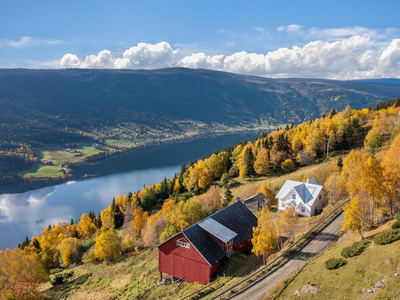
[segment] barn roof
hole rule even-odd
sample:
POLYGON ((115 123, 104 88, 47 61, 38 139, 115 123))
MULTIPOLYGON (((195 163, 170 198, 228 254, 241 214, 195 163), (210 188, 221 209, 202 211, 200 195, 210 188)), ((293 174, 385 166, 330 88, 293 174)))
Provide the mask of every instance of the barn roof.
POLYGON ((186 237, 197 250, 211 266, 212 266, 222 259, 226 254, 224 250, 220 248, 210 236, 202 229, 196 224, 184 230, 183 233, 186 237))
POLYGON ((200 227, 213 235, 224 242, 227 243, 234 238, 238 234, 211 218, 206 218, 206 219, 198 223, 199 227, 200 227))

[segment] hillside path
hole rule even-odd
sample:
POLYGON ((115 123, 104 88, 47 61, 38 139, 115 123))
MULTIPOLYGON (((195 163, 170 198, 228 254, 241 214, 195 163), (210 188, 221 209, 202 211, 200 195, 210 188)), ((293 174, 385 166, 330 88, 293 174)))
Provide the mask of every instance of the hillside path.
POLYGON ((297 271, 310 259, 327 247, 330 242, 341 232, 341 223, 343 220, 343 213, 340 213, 331 220, 315 235, 311 238, 297 251, 290 256, 284 259, 280 264, 273 268, 260 280, 254 282, 244 289, 228 298, 228 299, 243 300, 256 300, 262 298, 270 291, 283 279, 288 277, 292 274, 297 271))

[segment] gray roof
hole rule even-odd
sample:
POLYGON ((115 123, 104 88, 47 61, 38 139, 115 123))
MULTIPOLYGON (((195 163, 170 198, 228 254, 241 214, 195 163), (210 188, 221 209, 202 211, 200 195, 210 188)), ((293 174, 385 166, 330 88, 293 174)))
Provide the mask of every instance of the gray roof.
POLYGON ((251 211, 241 202, 236 202, 229 206, 210 216, 216 221, 238 234, 234 239, 234 247, 236 247, 242 243, 247 239, 252 236, 253 232, 253 227, 257 227, 257 219, 251 211))
POLYGON ((183 233, 187 238, 190 242, 211 266, 215 265, 219 261, 226 255, 225 251, 219 247, 213 239, 202 229, 196 224, 184 230, 183 233))
POLYGON ((269 205, 271 201, 263 194, 262 193, 258 193, 258 194, 252 196, 248 198, 243 201, 246 206, 252 213, 256 213, 260 210, 263 205, 267 204, 269 205))
POLYGON ((213 235, 224 242, 227 243, 234 238, 237 234, 228 228, 219 223, 210 217, 198 223, 200 227, 213 235))

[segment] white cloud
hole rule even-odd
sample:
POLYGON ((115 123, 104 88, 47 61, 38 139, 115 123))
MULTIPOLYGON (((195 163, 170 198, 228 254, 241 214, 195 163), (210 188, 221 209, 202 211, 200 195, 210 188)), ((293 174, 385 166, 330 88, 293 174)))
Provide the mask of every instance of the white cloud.
POLYGON ((97 55, 88 55, 83 62, 76 55, 68 53, 64 55, 61 60, 61 66, 65 68, 97 68, 120 69, 147 68, 159 68, 172 66, 175 56, 179 49, 175 50, 166 42, 161 42, 156 44, 144 43, 140 43, 124 51, 123 56, 118 58, 114 57, 109 50, 100 51, 97 55))
POLYGON ((300 31, 303 27, 302 25, 295 24, 291 24, 287 26, 281 26, 276 29, 281 32, 283 31, 286 31, 291 33, 295 33, 300 31))
MULTIPOLYGON (((357 35, 350 35, 354 32, 367 32, 360 27, 337 29, 326 31, 328 35, 335 36, 349 35, 351 36, 332 40, 316 39, 302 46, 284 47, 265 53, 251 53, 244 51, 237 52, 227 55, 223 54, 207 55, 206 51, 190 52, 186 49, 173 49, 166 41, 155 44, 141 43, 126 50, 121 57, 114 57, 110 51, 104 50, 95 55, 88 55, 83 62, 75 55, 69 53, 63 56, 60 63, 62 67, 85 68, 99 68, 124 69, 172 67, 203 68, 244 74, 274 77, 313 77, 343 79, 358 78, 370 78, 393 77, 400 78, 400 39, 395 38, 387 40, 374 39, 370 34, 357 35)), ((299 26, 289 25, 294 30, 304 30, 299 26)))
POLYGON ((75 55, 70 53, 66 53, 61 59, 60 63, 63 68, 78 68, 81 66, 81 62, 79 58, 75 55))
POLYGON ((35 47, 45 45, 45 46, 54 45, 62 43, 60 40, 48 39, 40 39, 36 37, 23 36, 20 40, 18 40, 4 39, 0 40, 0 47, 11 47, 16 48, 35 47))

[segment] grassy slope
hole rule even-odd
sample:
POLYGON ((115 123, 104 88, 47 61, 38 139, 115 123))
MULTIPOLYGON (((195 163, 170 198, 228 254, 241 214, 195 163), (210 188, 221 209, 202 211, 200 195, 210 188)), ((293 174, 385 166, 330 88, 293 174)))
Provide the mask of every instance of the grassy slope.
MULTIPOLYGON (((377 281, 384 281, 385 284, 383 288, 377 290, 369 299, 398 299, 400 294, 400 277, 394 275, 399 272, 395 270, 400 266, 400 241, 387 245, 376 245, 372 242, 365 252, 358 256, 347 259, 347 264, 336 270, 327 270, 324 266, 324 262, 328 259, 334 257, 336 258, 341 257, 341 252, 343 248, 349 246, 354 242, 360 240, 359 236, 346 234, 341 240, 317 258, 307 264, 285 289, 277 299, 300 299, 299 297, 294 294, 296 290, 300 290, 302 286, 308 283, 317 284, 319 288, 317 295, 306 294, 301 297, 301 299, 362 299, 365 294, 364 288, 372 289, 377 281)), ((388 229, 393 221, 365 234, 366 238, 371 239, 376 234, 388 229)))
MULTIPOLYGON (((112 263, 94 264, 85 264, 74 268, 75 274, 66 283, 53 288, 49 282, 41 288, 51 294, 52 299, 136 299, 140 297, 144 299, 150 298, 179 299, 203 287, 204 286, 191 284, 174 285, 154 286, 158 281, 158 253, 156 249, 132 254, 118 259, 112 263), (84 284, 77 284, 76 279, 81 275, 87 273, 93 274, 84 284)), ((235 254, 223 265, 224 276, 217 282, 193 299, 208 299, 224 289, 236 283, 259 268, 263 262, 253 254, 247 255, 235 254)), ((251 193, 270 180, 272 187, 280 187, 286 179, 299 180, 302 175, 310 175, 317 167, 324 167, 325 163, 314 166, 305 167, 290 174, 272 178, 259 178, 253 182, 249 179, 239 180, 242 186, 232 189, 235 196, 239 195, 243 200, 247 193, 251 193)), ((301 222, 305 227, 297 233, 298 237, 317 219, 309 218, 302 218, 301 222)), ((271 212, 274 219, 278 220, 280 214, 273 210, 271 212)), ((323 217, 325 213, 319 216, 323 217)))

